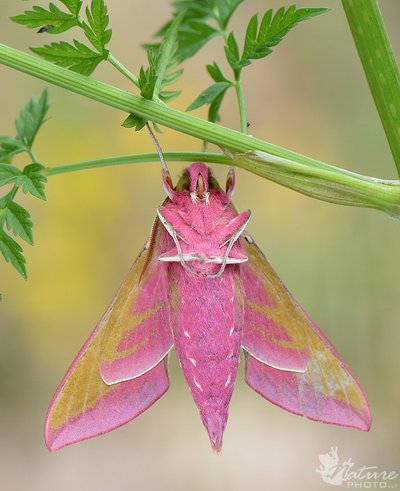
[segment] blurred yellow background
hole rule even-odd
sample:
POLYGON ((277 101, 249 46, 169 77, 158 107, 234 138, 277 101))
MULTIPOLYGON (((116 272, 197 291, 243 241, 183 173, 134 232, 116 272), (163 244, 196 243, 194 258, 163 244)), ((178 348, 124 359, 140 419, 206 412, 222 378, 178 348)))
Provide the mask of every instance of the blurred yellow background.
MULTIPOLYGON (((320 424, 286 413, 255 394, 245 384, 240 369, 221 456, 212 455, 206 433, 173 354, 171 364, 171 389, 158 403, 132 423, 102 437, 50 454, 43 443, 43 419, 52 396, 67 368, 112 297, 149 233, 155 210, 164 198, 158 163, 91 170, 48 178, 47 203, 22 195, 18 198, 31 212, 35 226, 35 247, 24 246, 28 262, 29 281, 25 281, 8 265, 0 260, 0 447, 0 488, 10 490, 168 490, 181 491, 294 489, 317 490, 326 488, 317 472, 318 456, 337 445, 341 461, 351 457, 356 467, 377 465, 380 470, 400 470, 400 428, 399 353, 400 339, 399 224, 384 214, 371 210, 342 207, 316 201, 239 170, 235 203, 239 210, 250 208, 253 214, 249 230, 295 296, 325 332, 357 376, 369 398, 373 420, 371 433, 320 424)), ((382 178, 396 179, 395 169, 339 0, 320 2, 297 1, 297 6, 328 6, 332 11, 296 27, 270 57, 255 63, 243 72, 252 135, 353 171, 382 178)), ((51 116, 40 132, 34 150, 45 165, 154 150, 146 131, 138 133, 121 127, 125 114, 55 87, 50 87, 51 116)), ((109 49, 136 74, 146 58, 139 44, 147 40, 170 15, 170 2, 157 0, 108 1, 113 37, 109 49)), ((14 134, 13 122, 20 108, 47 84, 0 65, 0 134, 14 134)), ((223 58, 220 40, 214 40, 194 59, 186 63, 184 76, 177 84, 184 94, 171 105, 183 110, 210 82, 203 65, 223 58)), ((8 20, 32 3, 1 0, 0 41, 25 51, 47 39, 8 20)), ((250 15, 285 2, 247 0, 238 10, 232 24, 240 39, 250 15)), ((399 56, 400 3, 396 0, 380 2, 395 52, 399 56)), ((200 151, 201 141, 167 130, 159 137, 164 151, 200 151)), ((105 64, 93 76, 129 90, 135 90, 114 68, 105 64)), ((238 115, 232 93, 223 107, 223 124, 238 129, 238 115)), ((176 177, 184 165, 170 162, 171 173, 176 177)), ((217 176, 224 180, 227 168, 214 166, 217 176)), ((204 108, 195 113, 206 117, 204 108)))

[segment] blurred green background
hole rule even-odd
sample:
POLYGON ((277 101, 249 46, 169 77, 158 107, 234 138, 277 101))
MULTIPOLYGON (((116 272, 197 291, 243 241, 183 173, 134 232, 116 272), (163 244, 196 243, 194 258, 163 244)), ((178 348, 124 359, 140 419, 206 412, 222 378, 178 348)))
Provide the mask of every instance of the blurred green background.
MULTIPOLYGON (((48 404, 68 366, 101 315, 148 235, 155 211, 164 198, 159 164, 143 164, 96 170, 51 177, 47 188, 48 202, 22 197, 35 222, 35 247, 26 246, 29 280, 24 282, 12 268, 0 260, 0 456, 0 487, 9 490, 153 490, 161 488, 174 491, 296 489, 318 490, 327 488, 316 471, 319 455, 337 445, 341 462, 351 457, 356 467, 377 465, 380 470, 399 470, 400 455, 399 392, 400 298, 399 265, 400 238, 398 222, 376 211, 342 207, 316 201, 239 170, 235 202, 239 210, 250 208, 253 214, 249 229, 286 284, 328 336, 362 383, 371 404, 373 421, 370 433, 315 423, 290 414, 268 403, 246 386, 240 369, 221 456, 212 455, 206 435, 174 355, 171 359, 171 389, 160 401, 135 421, 107 435, 49 454, 43 442, 43 421, 48 404)), ((298 1, 297 6, 328 6, 332 11, 296 27, 268 59, 256 62, 243 73, 252 135, 360 173, 391 179, 396 178, 395 168, 355 50, 339 0, 316 3, 298 1)), ((125 114, 52 86, 50 119, 39 133, 35 151, 45 165, 154 150, 146 132, 135 133, 120 126, 125 114)), ((113 35, 110 47, 113 54, 136 73, 145 60, 145 52, 139 47, 170 15, 170 2, 157 0, 115 1, 108 1, 113 35)), ((14 134, 13 122, 20 108, 47 85, 0 65, 0 134, 14 134)), ((220 40, 215 40, 185 67, 185 75, 177 85, 184 93, 172 106, 183 109, 210 83, 204 66, 208 61, 223 59, 220 40)), ((0 41, 25 51, 45 39, 7 19, 30 6, 31 2, 1 0, 0 41)), ((238 10, 232 23, 241 39, 245 24, 253 13, 280 6, 285 2, 247 0, 238 10)), ((387 0, 380 3, 397 58, 399 54, 400 2, 387 0)), ((164 151, 198 151, 202 142, 166 129, 160 139, 164 151)), ((107 64, 96 71, 95 77, 130 90, 129 82, 107 64)), ((223 109, 223 125, 239 127, 235 101, 231 93, 223 109)), ((224 180, 227 168, 214 166, 217 176, 224 180)), ((184 165, 169 163, 175 178, 184 165)), ((206 116, 204 108, 196 114, 206 116)))

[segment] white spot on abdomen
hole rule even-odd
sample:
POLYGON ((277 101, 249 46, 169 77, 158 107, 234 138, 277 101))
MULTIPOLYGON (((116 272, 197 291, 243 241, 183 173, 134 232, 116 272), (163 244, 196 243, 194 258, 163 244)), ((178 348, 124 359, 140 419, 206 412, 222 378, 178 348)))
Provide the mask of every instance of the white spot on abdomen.
POLYGON ((230 373, 225 383, 225 388, 228 386, 231 380, 231 376, 230 373))
POLYGON ((188 331, 184 331, 184 336, 189 339, 191 338, 191 337, 188 331))
POLYGON ((234 327, 233 326, 230 330, 230 336, 232 336, 234 331, 234 327))
POLYGON ((196 366, 197 363, 195 359, 191 358, 189 358, 189 360, 193 365, 193 366, 197 367, 196 366))
POLYGON ((195 379, 197 378, 193 378, 194 383, 199 390, 203 392, 203 389, 199 382, 195 379))

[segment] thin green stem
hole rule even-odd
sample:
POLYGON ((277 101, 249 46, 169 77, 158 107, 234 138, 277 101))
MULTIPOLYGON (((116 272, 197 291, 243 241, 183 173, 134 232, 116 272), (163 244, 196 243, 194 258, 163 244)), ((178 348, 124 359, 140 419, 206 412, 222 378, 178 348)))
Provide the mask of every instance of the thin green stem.
POLYGON ((127 78, 131 81, 132 81, 135 86, 139 87, 139 85, 138 78, 134 75, 115 57, 110 52, 107 59, 120 73, 121 73, 127 78))
POLYGON ((247 134, 248 132, 248 127, 247 112, 244 94, 243 90, 243 86, 241 81, 240 79, 235 82, 235 87, 239 108, 240 119, 241 131, 242 133, 247 134))
MULTIPOLYGON (((127 78, 131 81, 139 88, 140 88, 139 82, 137 77, 130 72, 115 56, 110 53, 109 54, 107 60, 115 67, 127 78)), ((156 96, 157 97, 153 97, 153 100, 161 104, 166 104, 160 98, 156 96)))
MULTIPOLYGON (((337 204, 376 208, 398 219, 400 218, 400 185, 398 181, 387 181, 347 172, 339 176, 330 170, 322 170, 306 166, 258 152, 225 155, 216 153, 168 152, 163 155, 167 161, 185 162, 202 161, 208 163, 217 163, 227 165, 238 164, 245 169, 284 186, 311 197, 337 204)), ((43 170, 44 175, 50 176, 96 168, 142 163, 155 162, 159 165, 159 153, 140 154, 126 155, 86 161, 54 165, 43 170)))
MULTIPOLYGON (((158 153, 146 153, 144 154, 137 154, 118 156, 100 159, 55 165, 44 169, 43 173, 49 176, 79 171, 96 168, 123 165, 156 162, 160 163, 158 153)), ((164 156, 167 162, 188 162, 201 161, 207 163, 216 163, 230 165, 232 162, 230 158, 225 155, 217 153, 187 152, 165 152, 164 156)))
POLYGON ((7 201, 10 202, 13 200, 20 186, 14 185, 10 192, 6 195, 7 201))
POLYGON ((32 149, 27 149, 27 153, 28 153, 33 163, 35 163, 39 162, 39 161, 36 156, 32 149))
POLYGON ((376 0, 341 0, 368 82, 374 100, 391 149, 398 172, 400 177, 400 74, 378 5, 376 0))

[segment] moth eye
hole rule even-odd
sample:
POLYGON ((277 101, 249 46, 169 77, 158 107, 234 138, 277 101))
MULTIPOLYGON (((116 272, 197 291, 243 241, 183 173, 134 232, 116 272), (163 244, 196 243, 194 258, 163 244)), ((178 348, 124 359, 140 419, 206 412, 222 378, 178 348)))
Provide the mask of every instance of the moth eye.
POLYGON ((166 177, 166 181, 170 188, 172 189, 173 186, 172 181, 170 176, 169 175, 166 177))
POLYGON ((185 175, 181 177, 177 183, 175 190, 177 192, 181 192, 185 190, 189 190, 190 184, 189 176, 187 175, 185 175))

